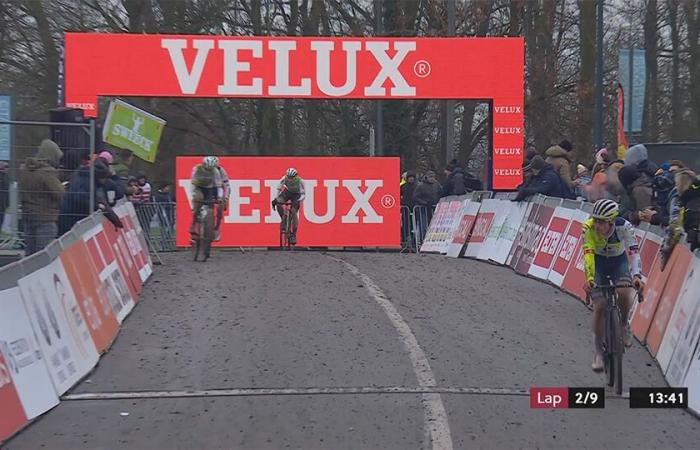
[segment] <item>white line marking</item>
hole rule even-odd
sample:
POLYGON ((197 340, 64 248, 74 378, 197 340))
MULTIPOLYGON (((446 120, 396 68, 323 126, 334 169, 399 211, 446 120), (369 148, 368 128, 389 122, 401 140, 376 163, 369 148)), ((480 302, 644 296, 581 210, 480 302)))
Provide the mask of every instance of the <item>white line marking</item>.
MULTIPOLYGON (((320 387, 312 388, 308 387, 296 388, 241 388, 193 390, 153 391, 134 391, 69 394, 63 396, 62 400, 70 401, 91 400, 119 400, 142 399, 177 398, 255 396, 297 396, 320 395, 357 395, 418 394, 431 395, 435 394, 466 395, 524 396, 529 396, 529 390, 520 388, 491 388, 469 387, 447 387, 437 386, 433 387, 409 386, 372 386, 370 387, 320 387)), ((622 396, 611 394, 606 394, 606 399, 628 399, 628 393, 624 391, 622 396)))
POLYGON ((72 394, 68 394, 62 397, 62 400, 99 400, 122 399, 164 398, 211 397, 254 396, 303 395, 387 394, 420 394, 433 395, 442 393, 449 394, 494 395, 529 396, 528 390, 513 388, 477 388, 465 387, 374 386, 370 387, 329 387, 307 388, 245 388, 223 389, 192 390, 156 391, 134 391, 72 394))
MULTIPOLYGON (((428 361, 415 336, 408 325, 387 297, 371 278, 353 265, 341 259, 327 255, 330 258, 345 265, 356 277, 360 278, 371 297, 381 306, 398 333, 399 339, 404 345, 408 351, 410 360, 417 378, 420 387, 432 387, 436 385, 435 377, 428 361)), ((443 404, 440 395, 436 393, 423 394, 422 402, 426 424, 429 430, 432 448, 436 450, 452 450, 453 447, 448 418, 443 404)))

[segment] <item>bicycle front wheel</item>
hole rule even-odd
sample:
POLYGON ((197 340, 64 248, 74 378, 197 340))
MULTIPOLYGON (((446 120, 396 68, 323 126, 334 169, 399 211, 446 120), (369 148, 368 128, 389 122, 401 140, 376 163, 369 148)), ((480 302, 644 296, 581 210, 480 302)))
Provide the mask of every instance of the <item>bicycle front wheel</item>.
POLYGON ((614 337, 613 358, 615 369, 615 380, 616 392, 619 396, 622 392, 622 358, 624 349, 623 334, 623 329, 619 310, 616 309, 612 311, 613 331, 615 332, 611 335, 614 337))

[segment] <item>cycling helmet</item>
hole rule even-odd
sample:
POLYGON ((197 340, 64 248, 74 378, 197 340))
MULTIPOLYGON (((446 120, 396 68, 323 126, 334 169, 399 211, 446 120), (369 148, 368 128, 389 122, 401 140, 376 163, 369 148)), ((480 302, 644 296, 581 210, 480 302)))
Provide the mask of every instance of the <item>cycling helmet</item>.
POLYGON ((619 205, 615 201, 608 199, 602 199, 597 201, 594 205, 592 215, 594 219, 608 220, 609 221, 615 219, 619 214, 619 205))
POLYGON ((292 178, 296 177, 298 173, 296 169, 294 168, 289 168, 286 173, 286 175, 288 178, 292 178))
POLYGON ((206 156, 203 160, 203 164, 205 167, 212 168, 212 169, 218 167, 219 163, 219 159, 215 156, 206 156))

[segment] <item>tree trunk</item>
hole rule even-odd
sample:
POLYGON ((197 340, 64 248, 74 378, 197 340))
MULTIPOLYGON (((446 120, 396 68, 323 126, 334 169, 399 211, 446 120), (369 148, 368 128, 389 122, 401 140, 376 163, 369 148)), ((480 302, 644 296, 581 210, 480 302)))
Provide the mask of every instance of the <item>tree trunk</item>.
POLYGON ((684 127, 682 109, 682 94, 680 84, 680 63, 681 41, 678 20, 678 4, 677 0, 667 0, 667 5, 669 17, 670 35, 672 47, 671 90, 671 123, 670 136, 672 141, 680 141, 682 138, 684 127))
POLYGON ((659 96, 658 73, 658 33, 657 29, 658 25, 658 7, 657 0, 647 0, 644 28, 646 75, 645 101, 642 127, 644 132, 644 140, 648 142, 654 142, 658 140, 659 132, 658 98, 659 96))
POLYGON ((587 0, 579 0, 580 21, 579 25, 580 75, 577 86, 578 108, 578 116, 575 141, 576 158, 583 161, 590 153, 593 148, 594 111, 595 99, 596 49, 596 2, 587 0))
POLYGON ((45 12, 42 1, 31 1, 26 3, 28 11, 36 19, 38 33, 41 40, 45 58, 44 62, 46 71, 43 96, 46 105, 50 107, 57 106, 58 100, 58 70, 60 57, 55 43, 52 36, 52 31, 45 12))
POLYGON ((530 94, 526 99, 526 116, 529 117, 528 128, 529 133, 534 137, 535 146, 538 152, 543 153, 549 146, 553 139, 555 110, 553 103, 555 84, 557 78, 556 57, 552 43, 554 19, 556 11, 556 5, 554 1, 545 1, 541 6, 537 3, 528 3, 524 13, 525 18, 524 22, 526 46, 529 50, 526 62, 527 68, 526 70, 530 94))
POLYGON ((699 28, 698 30, 699 23, 697 7, 694 2, 684 2, 683 6, 686 13, 688 40, 688 47, 690 55, 689 73, 690 75, 690 96, 690 110, 691 112, 690 123, 697 124, 700 120, 700 44, 698 41, 699 28))

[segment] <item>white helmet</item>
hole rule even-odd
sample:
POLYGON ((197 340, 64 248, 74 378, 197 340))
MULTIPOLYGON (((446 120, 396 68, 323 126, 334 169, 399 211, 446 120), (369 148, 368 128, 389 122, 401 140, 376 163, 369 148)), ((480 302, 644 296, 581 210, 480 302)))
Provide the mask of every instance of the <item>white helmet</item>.
POLYGON ((608 199, 602 199, 597 201, 594 205, 592 215, 593 219, 607 220, 609 221, 615 219, 619 214, 619 205, 615 201, 608 199))
POLYGON ((203 164, 205 167, 212 168, 212 169, 218 167, 219 163, 219 159, 215 156, 205 156, 203 160, 203 164))
POLYGON ((287 170, 286 175, 287 177, 292 178, 296 177, 298 173, 296 169, 292 167, 291 167, 287 170))

